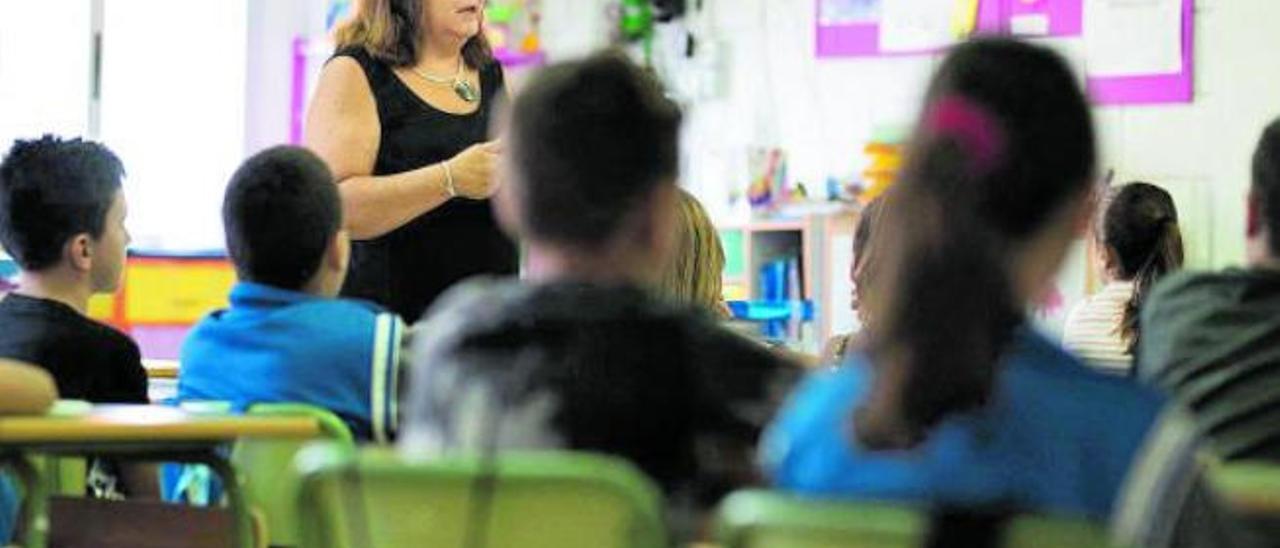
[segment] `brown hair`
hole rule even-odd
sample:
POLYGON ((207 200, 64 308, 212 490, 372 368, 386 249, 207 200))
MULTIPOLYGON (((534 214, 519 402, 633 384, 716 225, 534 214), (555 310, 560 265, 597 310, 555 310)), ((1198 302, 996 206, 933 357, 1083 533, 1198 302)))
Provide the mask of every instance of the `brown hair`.
POLYGON ((724 251, 717 232, 704 209, 697 199, 681 188, 678 208, 679 212, 675 248, 661 283, 662 291, 679 302, 693 305, 720 314, 723 301, 722 275, 726 260, 724 251))
MULTIPOLYGON (((411 66, 417 63, 421 47, 419 39, 423 31, 424 20, 423 5, 426 0, 357 0, 353 15, 335 30, 335 41, 339 49, 354 46, 361 46, 374 57, 395 67, 411 66)), ((480 31, 463 45, 462 55, 465 63, 472 69, 479 70, 493 61, 493 54, 482 26, 480 31)))
POLYGON ((1097 153, 1091 117, 1083 92, 1063 59, 1048 49, 1010 39, 978 39, 955 47, 933 77, 900 181, 888 192, 891 207, 876 230, 891 238, 877 258, 867 304, 875 322, 868 352, 876 370, 869 394, 854 416, 854 436, 869 448, 910 448, 925 440, 934 427, 948 417, 988 404, 999 376, 999 361, 1025 317, 1009 271, 1016 249, 1040 232, 1071 200, 1085 195, 1094 174, 1097 153))
POLYGON ((1175 203, 1167 191, 1146 182, 1132 182, 1116 190, 1109 200, 1103 217, 1101 241, 1114 255, 1117 272, 1121 280, 1131 280, 1134 284, 1134 291, 1124 310, 1119 332, 1127 344, 1127 352, 1132 356, 1138 347, 1140 335, 1139 314, 1146 297, 1159 279, 1165 275, 1181 268, 1184 260, 1184 250, 1175 203))

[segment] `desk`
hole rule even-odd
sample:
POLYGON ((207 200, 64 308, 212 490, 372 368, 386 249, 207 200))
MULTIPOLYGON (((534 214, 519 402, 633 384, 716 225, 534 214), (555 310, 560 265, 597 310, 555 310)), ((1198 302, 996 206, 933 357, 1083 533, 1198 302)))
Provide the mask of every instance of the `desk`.
POLYGON ((149 379, 176 379, 179 373, 180 365, 177 360, 151 359, 143 359, 143 365, 149 379))
POLYGON ((145 461, 167 461, 206 464, 222 479, 236 526, 236 537, 242 547, 252 546, 252 535, 248 512, 235 471, 217 449, 225 444, 246 437, 304 439, 318 436, 321 428, 315 419, 300 417, 246 417, 230 415, 197 415, 172 407, 136 405, 100 405, 75 416, 46 416, 0 417, 0 463, 12 465, 28 493, 22 505, 26 522, 24 544, 29 548, 45 548, 48 533, 47 496, 36 471, 23 454, 35 453, 69 456, 105 455, 145 461))

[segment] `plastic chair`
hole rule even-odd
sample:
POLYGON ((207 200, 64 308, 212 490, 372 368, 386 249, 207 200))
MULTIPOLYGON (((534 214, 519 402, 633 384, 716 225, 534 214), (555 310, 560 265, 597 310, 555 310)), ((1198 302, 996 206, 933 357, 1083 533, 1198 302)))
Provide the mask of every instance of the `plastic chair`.
POLYGON ((1273 463, 1255 462, 1234 462, 1232 463, 1216 463, 1210 467, 1209 478, 1213 487, 1233 509, 1247 515, 1280 516, 1280 466, 1273 463))
POLYGON ((733 493, 723 501, 718 512, 717 529, 718 539, 724 548, 833 548, 837 547, 860 548, 915 548, 922 545, 927 535, 928 519, 923 513, 911 508, 871 503, 812 500, 770 491, 748 490, 733 493))
POLYGON ((298 502, 299 517, 308 527, 300 532, 303 548, 458 546, 476 547, 655 548, 666 545, 666 532, 661 515, 661 496, 651 482, 627 462, 612 457, 566 452, 503 453, 494 460, 471 457, 451 457, 434 460, 410 460, 382 447, 354 451, 330 444, 307 447, 294 462, 301 480, 298 502))
MULTIPOLYGON (((723 501, 718 514, 717 533, 723 548, 916 548, 925 544, 930 528, 930 514, 923 509, 881 503, 837 501, 803 498, 778 492, 751 490, 733 493, 723 501)), ((1009 547, 1080 548, 1109 546, 1106 531, 1102 526, 1081 520, 1035 516, 1014 518, 1005 529, 1003 545, 1009 547)))
MULTIPOLYGON (((243 478, 243 491, 250 506, 261 512, 265 519, 269 543, 273 546, 298 546, 298 528, 294 502, 297 487, 295 476, 290 472, 293 459, 306 442, 295 440, 245 439, 235 443, 230 460, 243 478)), ((252 416, 300 416, 316 418, 324 438, 348 449, 355 447, 353 436, 345 422, 328 410, 304 404, 290 403, 265 403, 252 405, 245 414, 252 416)))

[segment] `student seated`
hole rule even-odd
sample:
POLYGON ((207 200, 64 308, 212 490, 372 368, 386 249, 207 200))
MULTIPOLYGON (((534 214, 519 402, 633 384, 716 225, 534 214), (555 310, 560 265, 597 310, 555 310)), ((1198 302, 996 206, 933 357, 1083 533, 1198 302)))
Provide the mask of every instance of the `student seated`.
MULTIPOLYGON (((90 296, 118 290, 130 239, 124 224, 127 208, 121 185, 124 169, 119 159, 103 145, 79 139, 64 140, 50 135, 40 139, 15 142, 0 165, 0 243, 21 269, 17 288, 0 299, 0 356, 36 365, 51 373, 61 397, 100 403, 148 403, 147 378, 137 344, 121 332, 85 317, 90 296)), ((127 494, 151 498, 158 491, 153 466, 133 465, 120 468, 112 461, 94 460, 87 481, 91 493, 109 499, 127 494)))
POLYGON ((873 259, 876 253, 871 245, 871 238, 877 224, 883 214, 885 199, 878 196, 863 207, 856 226, 852 243, 853 260, 850 267, 850 280, 853 286, 850 305, 856 315, 860 325, 859 332, 833 336, 825 345, 821 359, 822 363, 832 364, 841 362, 858 348, 863 347, 868 336, 870 320, 866 312, 866 308, 859 304, 865 300, 865 290, 870 284, 869 280, 872 272, 873 259))
POLYGON ((342 225, 342 210, 336 186, 328 167, 308 150, 294 147, 275 147, 251 157, 235 172, 225 193, 223 210, 227 247, 239 279, 230 294, 230 308, 209 314, 194 327, 182 347, 178 389, 178 400, 225 400, 239 410, 260 402, 301 402, 329 409, 348 423, 357 439, 386 442, 396 431, 398 356, 402 331, 398 317, 371 304, 335 299, 348 267, 349 239, 342 225))
POLYGON ((91 295, 114 292, 120 283, 129 236, 124 224, 127 207, 120 183, 124 172, 120 160, 103 145, 78 139, 66 140, 48 136, 37 140, 15 142, 0 166, 0 243, 21 269, 17 288, 0 299, 0 356, 37 365, 52 374, 61 397, 101 403, 147 403, 147 379, 137 344, 119 331, 85 317, 91 295))
POLYGON ((1104 521, 1118 506, 1127 476, 1137 491, 1126 495, 1119 527, 1123 539, 1141 545, 1160 544, 1178 521, 1195 476, 1195 439, 1184 422, 1161 420, 1164 400, 1158 392, 1091 370, 1028 325, 1024 307, 1050 285, 1076 235, 1091 219, 1096 153, 1090 112, 1076 79, 1059 56, 1044 48, 1006 39, 982 39, 953 48, 932 79, 901 178, 888 197, 891 206, 877 228, 887 239, 864 304, 876 322, 867 349, 856 352, 842 367, 808 378, 771 428, 762 447, 766 469, 779 487, 805 493, 950 506, 1071 514, 1104 521))
POLYGON ((1169 277, 1154 290, 1140 318, 1143 331, 1137 365, 1138 379, 1165 389, 1192 410, 1221 458, 1280 460, 1280 339, 1276 334, 1280 326, 1280 118, 1265 128, 1253 156, 1252 182, 1247 209, 1247 269, 1234 268, 1215 273, 1180 273, 1169 277))
POLYGON ((1147 295, 1162 277, 1181 268, 1183 260, 1183 248, 1177 213, 1172 197, 1164 190, 1148 183, 1133 182, 1116 189, 1106 202, 1105 211, 1093 233, 1107 283, 1101 291, 1080 304, 1069 314, 1064 331, 1063 345, 1083 358, 1087 363, 1107 372, 1126 376, 1131 373, 1133 355, 1140 339, 1138 316, 1147 295))
POLYGON ((700 202, 691 194, 683 189, 679 189, 674 245, 666 264, 660 283, 661 292, 676 302, 698 308, 718 318, 727 318, 728 312, 723 294, 723 272, 725 264, 725 253, 717 231, 700 202))
POLYGON ((491 443, 498 448, 562 448, 610 453, 629 459, 678 500, 691 493, 714 495, 753 479, 749 457, 758 433, 786 387, 773 387, 773 380, 786 378, 791 369, 762 346, 723 330, 710 315, 655 297, 646 290, 658 284, 671 243, 676 204, 680 114, 651 77, 621 56, 601 54, 579 61, 553 65, 536 74, 513 102, 496 210, 502 225, 526 243, 526 280, 475 280, 453 288, 428 313, 411 353, 411 387, 401 445, 406 452, 416 454, 479 450, 491 443))
MULTIPOLYGON (((40 414, 45 412, 53 403, 57 396, 54 381, 48 373, 34 366, 0 358, 0 415, 40 414)), ((19 505, 17 494, 5 474, 0 470, 0 546, 6 545, 12 538, 19 505)))

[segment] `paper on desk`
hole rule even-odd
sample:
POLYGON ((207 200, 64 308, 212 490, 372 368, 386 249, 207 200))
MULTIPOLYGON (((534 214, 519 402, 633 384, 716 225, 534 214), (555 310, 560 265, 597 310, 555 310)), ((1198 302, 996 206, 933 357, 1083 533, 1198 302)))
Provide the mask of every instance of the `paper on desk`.
POLYGON ((972 3, 962 0, 884 0, 881 10, 880 37, 880 50, 887 52, 914 52, 940 49, 954 44, 957 39, 956 28, 958 19, 965 16, 964 6, 972 3))
POLYGON ((1182 71, 1181 33, 1182 19, 1181 0, 1084 0, 1084 37, 1087 53, 1089 75, 1095 77, 1174 74, 1182 71))

